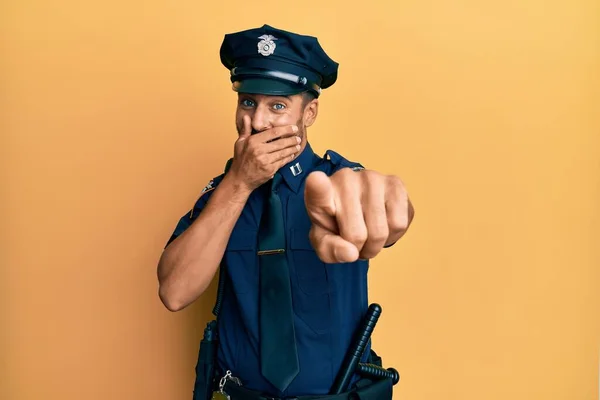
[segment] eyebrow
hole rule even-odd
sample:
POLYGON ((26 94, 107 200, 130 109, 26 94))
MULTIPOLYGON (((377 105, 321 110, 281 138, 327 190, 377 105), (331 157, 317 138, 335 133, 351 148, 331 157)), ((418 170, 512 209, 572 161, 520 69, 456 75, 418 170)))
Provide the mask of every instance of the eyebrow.
POLYGON ((286 99, 289 103, 293 102, 290 95, 272 95, 274 96, 270 96, 270 98, 266 100, 268 101, 269 100, 274 100, 274 101, 282 99, 286 99))

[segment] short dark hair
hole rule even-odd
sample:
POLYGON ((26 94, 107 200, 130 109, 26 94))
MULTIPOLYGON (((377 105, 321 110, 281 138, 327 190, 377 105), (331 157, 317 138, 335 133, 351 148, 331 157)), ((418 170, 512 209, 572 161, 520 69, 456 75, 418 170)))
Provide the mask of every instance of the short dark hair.
POLYGON ((301 93, 303 99, 302 104, 303 108, 304 107, 310 102, 317 97, 312 91, 305 91, 301 93))

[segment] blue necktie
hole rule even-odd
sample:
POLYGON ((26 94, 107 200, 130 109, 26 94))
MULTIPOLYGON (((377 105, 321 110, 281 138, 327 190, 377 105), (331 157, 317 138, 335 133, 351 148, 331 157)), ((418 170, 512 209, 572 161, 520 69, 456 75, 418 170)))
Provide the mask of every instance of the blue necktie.
POLYGON ((272 182, 269 193, 269 197, 260 223, 258 251, 260 264, 260 341, 261 373, 270 383, 282 392, 286 389, 299 372, 299 366, 294 327, 290 277, 285 251, 285 233, 281 201, 277 193, 277 188, 283 177, 277 172, 272 182))

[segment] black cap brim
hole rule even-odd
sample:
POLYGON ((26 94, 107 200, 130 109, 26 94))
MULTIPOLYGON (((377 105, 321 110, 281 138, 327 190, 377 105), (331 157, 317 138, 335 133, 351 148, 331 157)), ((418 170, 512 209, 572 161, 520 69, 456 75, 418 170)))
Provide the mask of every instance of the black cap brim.
POLYGON ((273 95, 285 96, 298 94, 306 91, 306 88, 295 84, 274 79, 254 78, 246 79, 233 82, 233 90, 239 93, 273 95))

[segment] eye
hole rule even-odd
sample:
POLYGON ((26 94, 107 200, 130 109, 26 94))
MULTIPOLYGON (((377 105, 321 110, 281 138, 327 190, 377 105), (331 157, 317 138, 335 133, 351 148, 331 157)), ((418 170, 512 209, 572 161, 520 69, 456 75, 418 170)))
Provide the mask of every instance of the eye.
POLYGON ((273 105, 273 108, 278 111, 285 109, 287 107, 283 104, 281 103, 277 103, 273 105))
POLYGON ((242 106, 247 107, 252 107, 256 104, 251 100, 249 99, 243 99, 241 102, 242 106))

